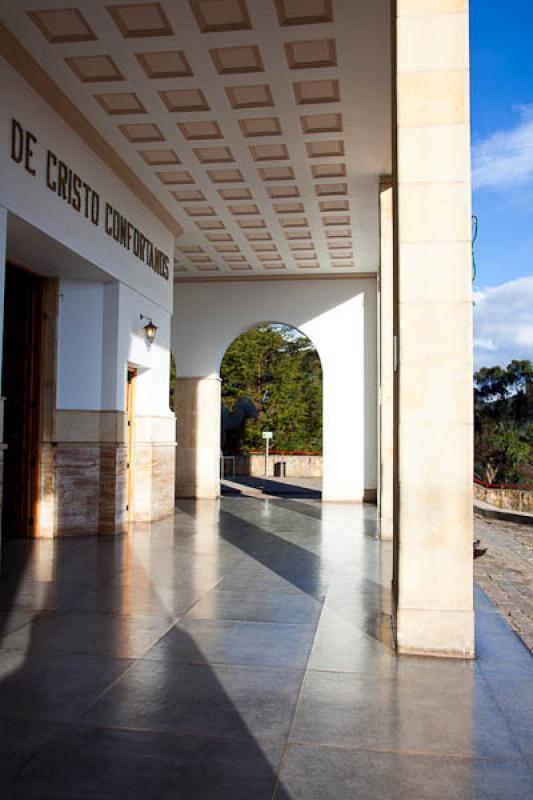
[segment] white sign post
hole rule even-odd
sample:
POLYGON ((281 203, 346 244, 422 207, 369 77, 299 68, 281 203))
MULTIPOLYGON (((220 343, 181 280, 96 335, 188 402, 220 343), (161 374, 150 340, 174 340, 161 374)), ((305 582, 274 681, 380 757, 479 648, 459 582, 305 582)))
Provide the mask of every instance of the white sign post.
POLYGON ((271 431, 266 431, 262 433, 262 436, 265 441, 265 477, 268 477, 269 459, 269 445, 273 435, 271 431))

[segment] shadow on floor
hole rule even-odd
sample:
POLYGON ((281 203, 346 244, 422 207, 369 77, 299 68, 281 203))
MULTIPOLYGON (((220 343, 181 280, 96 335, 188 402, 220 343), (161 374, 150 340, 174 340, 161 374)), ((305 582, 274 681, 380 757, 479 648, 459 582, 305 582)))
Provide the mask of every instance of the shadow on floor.
POLYGON ((289 496, 321 500, 320 479, 289 479, 275 480, 270 478, 256 477, 235 477, 221 481, 221 490, 223 495, 250 495, 255 496, 259 493, 270 496, 283 497, 289 496))

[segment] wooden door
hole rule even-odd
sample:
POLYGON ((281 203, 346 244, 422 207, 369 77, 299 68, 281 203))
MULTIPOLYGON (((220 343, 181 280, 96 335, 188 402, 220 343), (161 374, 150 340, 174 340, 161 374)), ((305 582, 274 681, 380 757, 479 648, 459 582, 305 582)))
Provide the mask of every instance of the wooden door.
POLYGON ((134 427, 135 405, 135 383, 137 372, 134 368, 128 366, 127 377, 126 406, 127 416, 128 435, 127 452, 127 504, 128 512, 131 516, 132 510, 134 483, 134 471, 133 467, 134 459, 134 427))
POLYGON ((24 270, 8 264, 6 270, 2 384, 5 397, 4 439, 6 444, 3 495, 2 530, 5 535, 16 536, 33 536, 37 528, 41 392, 42 313, 43 287, 42 279, 24 270))

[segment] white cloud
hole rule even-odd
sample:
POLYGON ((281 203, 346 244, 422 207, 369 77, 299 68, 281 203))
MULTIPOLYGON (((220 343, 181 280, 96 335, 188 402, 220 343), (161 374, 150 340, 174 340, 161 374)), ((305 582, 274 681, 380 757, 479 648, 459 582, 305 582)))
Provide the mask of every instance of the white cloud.
POLYGON ((533 359, 533 276, 528 276, 493 287, 474 291, 474 361, 475 367, 499 365, 505 366, 513 359, 533 359))
POLYGON ((483 188, 504 189, 513 186, 524 185, 533 181, 533 105, 521 106, 516 109, 520 116, 520 121, 514 128, 494 133, 484 140, 473 145, 472 155, 473 159, 472 176, 474 187, 478 189, 483 188))

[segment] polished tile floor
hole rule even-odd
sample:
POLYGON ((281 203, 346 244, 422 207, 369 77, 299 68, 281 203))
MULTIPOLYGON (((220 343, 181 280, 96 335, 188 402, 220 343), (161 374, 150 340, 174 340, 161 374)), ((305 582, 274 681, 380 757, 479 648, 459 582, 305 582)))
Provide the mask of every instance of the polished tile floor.
POLYGON ((533 796, 533 659, 483 594, 477 590, 478 661, 470 662, 395 657, 390 646, 390 546, 376 540, 375 507, 321 504, 311 500, 226 497, 220 503, 183 501, 174 518, 151 526, 139 526, 122 539, 93 538, 36 542, 10 541, 4 547, 0 588, 0 797, 5 798, 117 798, 131 800, 367 800, 521 800, 533 796))

